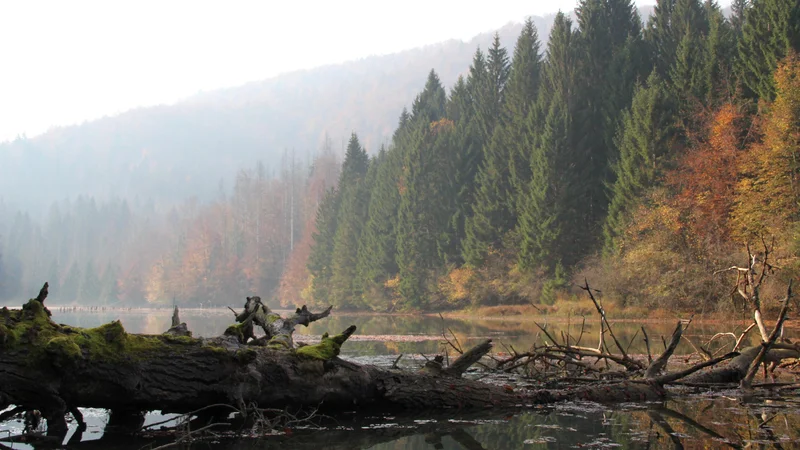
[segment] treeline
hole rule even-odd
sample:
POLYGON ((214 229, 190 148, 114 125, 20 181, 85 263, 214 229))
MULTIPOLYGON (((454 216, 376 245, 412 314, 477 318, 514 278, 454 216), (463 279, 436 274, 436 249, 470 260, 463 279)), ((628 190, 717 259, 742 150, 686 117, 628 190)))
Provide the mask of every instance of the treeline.
MULTIPOLYGON (((787 275, 793 272, 799 194, 800 64, 794 52, 800 50, 800 4, 795 0, 735 0, 727 19, 714 1, 661 0, 645 25, 630 0, 582 0, 576 10, 577 24, 559 13, 543 50, 533 22, 527 22, 511 55, 495 40, 485 53, 478 48, 468 72, 446 92, 434 70, 409 110, 404 110, 389 146, 370 159, 355 135, 351 137, 336 189, 330 189, 319 208, 307 264, 308 278, 295 289, 307 300, 341 307, 385 311, 521 302, 550 302, 568 292, 572 276, 590 274, 620 301, 662 305, 711 306, 726 294, 711 274, 722 263, 729 265, 743 243, 776 237, 787 275)), ((303 273, 302 266, 286 273, 303 273)))
POLYGON ((277 291, 284 266, 301 240, 306 223, 312 219, 326 189, 336 183, 340 162, 329 140, 311 163, 297 161, 287 152, 279 166, 270 170, 260 163, 252 169, 239 171, 230 193, 220 186, 217 200, 205 203, 190 201, 162 213, 152 202, 130 202, 123 199, 99 202, 88 196, 53 204, 42 223, 0 202, 0 299, 15 303, 34 294, 45 280, 50 283, 51 302, 132 306, 148 304, 229 305, 248 295, 259 294, 270 300, 277 291))

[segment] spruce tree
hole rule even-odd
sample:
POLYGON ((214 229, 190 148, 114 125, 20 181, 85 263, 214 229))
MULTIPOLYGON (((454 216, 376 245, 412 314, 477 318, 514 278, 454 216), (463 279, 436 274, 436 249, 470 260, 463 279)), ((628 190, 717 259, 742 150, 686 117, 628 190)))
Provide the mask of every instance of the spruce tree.
MULTIPOLYGON (((530 161, 531 180, 521 203, 517 231, 520 237, 519 264, 524 270, 542 269, 548 277, 553 277, 559 263, 569 266, 587 251, 585 229, 581 215, 585 206, 585 197, 587 173, 591 168, 586 162, 586 156, 575 142, 577 138, 572 114, 577 100, 574 86, 576 49, 570 20, 560 12, 556 17, 548 45, 544 74, 537 110, 547 112, 541 130, 533 144, 530 161)), ((531 114, 532 121, 537 119, 531 114)))
POLYGON ((308 259, 308 269, 312 277, 312 289, 313 297, 320 302, 328 302, 330 295, 330 281, 332 274, 332 261, 334 242, 336 232, 339 207, 339 194, 335 188, 331 188, 326 191, 325 195, 319 205, 316 215, 315 224, 316 230, 312 235, 313 242, 308 259))
POLYGON ((534 146, 531 161, 532 178, 524 207, 520 214, 518 227, 521 241, 518 255, 520 267, 525 270, 542 269, 548 277, 554 275, 558 264, 569 264, 575 261, 575 251, 573 226, 578 219, 578 209, 576 203, 582 201, 580 189, 574 171, 573 146, 571 140, 571 126, 566 99, 562 97, 563 92, 555 90, 549 104, 548 114, 538 144, 534 146))
POLYGON ((508 82, 505 89, 504 117, 506 122, 497 127, 483 155, 483 160, 476 178, 477 187, 470 217, 465 224, 465 237, 462 244, 462 256, 469 265, 478 266, 483 260, 489 245, 496 245, 504 233, 516 224, 515 195, 512 180, 511 167, 517 168, 516 176, 527 181, 528 160, 526 119, 536 97, 539 82, 541 61, 538 37, 532 21, 528 18, 516 45, 508 82))
POLYGON ((736 44, 736 33, 730 22, 726 20, 718 4, 712 0, 707 0, 705 6, 708 19, 708 33, 703 48, 702 91, 706 105, 716 105, 719 99, 729 97, 733 92, 733 84, 731 78, 733 67, 732 63, 736 44))
POLYGON ((408 307, 421 307, 427 299, 427 285, 431 270, 436 266, 439 259, 438 244, 446 223, 447 211, 438 200, 442 198, 442 190, 447 184, 442 178, 448 176, 441 161, 447 153, 435 146, 437 137, 442 126, 449 127, 453 123, 442 117, 447 105, 439 100, 446 98, 446 94, 435 72, 431 72, 424 90, 415 100, 410 128, 405 136, 400 177, 400 201, 398 209, 397 242, 397 258, 400 280, 399 290, 408 307))
POLYGON ((676 0, 657 0, 652 14, 649 19, 646 27, 644 31, 644 38, 648 48, 648 52, 652 59, 654 68, 662 78, 667 78, 669 69, 674 61, 679 41, 673 30, 673 15, 676 0))
POLYGON ((737 72, 748 93, 752 97, 771 101, 775 96, 775 89, 772 75, 779 61, 792 51, 800 51, 800 3, 796 0, 753 0, 745 15, 741 38, 738 42, 737 72))
POLYGON ((353 132, 348 144, 338 187, 339 201, 331 259, 330 303, 337 306, 354 306, 352 302, 358 302, 361 297, 358 287, 356 270, 358 245, 362 228, 366 221, 369 192, 365 182, 365 178, 369 163, 369 158, 360 144, 357 135, 353 132))
POLYGON ((604 252, 610 254, 617 250, 617 238, 622 235, 627 223, 627 218, 638 203, 644 191, 655 184, 664 155, 668 155, 671 132, 675 112, 671 97, 656 71, 652 72, 645 85, 637 86, 630 110, 624 112, 617 138, 619 157, 613 166, 615 181, 611 187, 611 199, 608 215, 603 229, 604 239, 604 252))
POLYGON ((415 99, 412 105, 411 120, 421 123, 430 123, 438 120, 445 116, 446 100, 446 94, 442 86, 439 78, 435 71, 431 70, 428 76, 424 90, 415 99))
POLYGON ((465 82, 460 78, 461 83, 457 83, 451 92, 448 102, 448 121, 438 123, 436 141, 433 151, 438 152, 436 160, 442 171, 437 181, 444 184, 439 191, 444 213, 447 214, 445 229, 440 232, 437 241, 440 259, 445 264, 463 264, 461 246, 466 234, 465 227, 475 197, 476 185, 476 177, 480 163, 484 156, 480 145, 481 141, 477 121, 471 111, 471 100, 465 82))
POLYGON ((382 148, 377 158, 370 166, 367 177, 372 185, 370 195, 366 222, 362 231, 358 247, 358 256, 357 271, 364 304, 371 309, 383 309, 387 306, 383 302, 383 286, 386 281, 398 273, 398 269, 395 261, 396 249, 396 225, 399 202, 398 181, 400 173, 399 159, 400 153, 395 146, 391 152, 382 148))
POLYGON ((488 142, 492 135, 496 126, 503 121, 504 90, 510 73, 510 67, 508 55, 506 49, 500 45, 499 35, 495 33, 492 45, 488 51, 486 72, 477 88, 477 93, 474 104, 479 131, 484 142, 488 142))
POLYGON ((398 209, 397 236, 397 254, 396 259, 400 277, 399 292, 403 298, 405 307, 418 308, 424 306, 427 296, 427 279, 431 258, 431 250, 435 249, 435 243, 426 226, 429 220, 425 206, 425 172, 423 141, 426 124, 422 122, 411 130, 403 156, 402 172, 399 180, 400 186, 400 201, 398 209))
POLYGON ((0 300, 5 299, 6 297, 6 283, 7 285, 5 270, 3 262, 2 241, 2 236, 0 236, 0 300))
POLYGON ((604 186, 612 176, 609 161, 614 158, 613 136, 622 110, 630 104, 632 88, 642 72, 636 57, 641 51, 642 41, 640 20, 632 0, 582 0, 577 9, 579 32, 575 48, 578 56, 576 60, 576 105, 570 112, 573 118, 576 151, 587 158, 580 163, 587 165, 584 198, 585 202, 583 222, 587 232, 593 234, 592 230, 605 214, 607 206, 607 197, 604 186))

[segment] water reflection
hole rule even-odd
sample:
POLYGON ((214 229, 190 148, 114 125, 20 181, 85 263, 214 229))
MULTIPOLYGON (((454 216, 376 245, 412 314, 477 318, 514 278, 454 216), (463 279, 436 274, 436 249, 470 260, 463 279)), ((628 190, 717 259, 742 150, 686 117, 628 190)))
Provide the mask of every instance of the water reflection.
MULTIPOLYGON (((255 449, 333 449, 412 450, 435 449, 452 450, 606 448, 636 449, 749 448, 795 448, 800 439, 800 414, 791 400, 764 400, 754 403, 743 403, 739 400, 720 396, 710 397, 700 395, 684 397, 663 403, 604 405, 585 403, 569 403, 519 412, 453 412, 448 415, 378 416, 354 412, 323 423, 323 427, 295 428, 289 432, 271 436, 249 437, 246 429, 234 429, 231 433, 188 444, 181 448, 246 450, 255 449)), ((68 448, 136 450, 166 444, 169 438, 121 438, 101 432, 103 423, 98 414, 87 409, 88 429, 83 437, 90 440, 77 443, 73 437, 68 448)), ((159 416, 151 414, 147 421, 155 421, 159 416)), ((15 448, 29 448, 16 443, 15 448)))
MULTIPOLYGON (((441 318, 431 315, 398 316, 376 315, 333 314, 329 318, 298 329, 297 341, 312 341, 325 332, 339 333, 352 324, 358 327, 356 333, 343 349, 343 355, 371 356, 391 354, 433 353, 440 350, 441 333, 443 329, 452 331, 463 345, 467 346, 487 338, 493 338, 498 344, 497 351, 501 352, 513 346, 517 350, 527 349, 533 342, 542 337, 539 329, 532 320, 517 318, 489 319, 473 318, 441 318)), ((52 318, 58 322, 80 327, 94 327, 119 319, 130 333, 161 333, 169 328, 172 311, 166 308, 148 310, 104 310, 76 312, 54 309, 52 318)), ((234 321, 230 310, 209 310, 187 309, 181 311, 181 316, 195 336, 208 337, 220 335, 234 321)), ((571 344, 597 346, 598 326, 596 322, 567 321, 542 318, 538 323, 546 326, 551 335, 560 337, 569 335, 571 344)), ((632 354, 646 354, 646 349, 641 331, 642 323, 628 321, 613 323, 615 334, 632 354)), ((711 337, 720 332, 742 331, 743 325, 731 330, 731 323, 717 324, 693 323, 685 335, 696 344, 706 344, 711 337)), ((662 337, 669 338, 676 323, 671 321, 644 323, 650 338, 653 353, 662 351, 662 337)), ((722 348, 730 349, 732 341, 724 336, 715 340, 708 349, 713 352, 722 348)), ((689 354, 695 351, 688 342, 683 341, 675 354, 689 354)), ((757 333, 751 333, 748 340, 752 344, 757 343, 757 333)))

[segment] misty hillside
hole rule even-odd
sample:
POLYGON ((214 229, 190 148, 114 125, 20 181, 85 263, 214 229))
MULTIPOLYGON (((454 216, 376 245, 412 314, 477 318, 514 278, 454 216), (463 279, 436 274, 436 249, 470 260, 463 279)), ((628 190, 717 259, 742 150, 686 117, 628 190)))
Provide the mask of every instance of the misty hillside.
MULTIPOLYGON (((217 193, 221 185, 229 187, 237 171, 260 160, 269 168, 277 166, 281 156, 291 151, 306 162, 319 148, 327 133, 333 141, 335 149, 340 151, 344 140, 353 131, 359 132, 368 152, 375 153, 395 129, 400 111, 411 103, 431 68, 436 70, 445 86, 451 86, 460 74, 465 73, 478 46, 485 50, 494 34, 489 31, 466 42, 454 40, 385 56, 375 56, 342 64, 284 74, 274 78, 223 90, 201 93, 174 105, 142 108, 74 126, 53 129, 40 136, 0 144, 0 189, 6 202, 37 214, 42 212, 54 201, 83 194, 103 198, 116 197, 153 201, 158 205, 169 205, 188 197, 209 198, 217 193)), ((511 50, 522 26, 516 22, 498 30, 502 44, 511 50)), ((533 18, 540 37, 545 42, 554 16, 533 18)))

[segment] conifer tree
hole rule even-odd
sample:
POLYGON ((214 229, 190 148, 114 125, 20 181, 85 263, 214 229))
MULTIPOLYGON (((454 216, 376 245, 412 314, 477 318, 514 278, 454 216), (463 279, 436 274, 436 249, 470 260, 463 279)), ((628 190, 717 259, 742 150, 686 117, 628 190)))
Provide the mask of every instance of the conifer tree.
POLYGON ((397 236, 397 250, 396 261, 398 266, 400 279, 399 291, 405 302, 405 307, 416 308, 425 306, 427 271, 430 266, 430 252, 436 245, 426 227, 428 220, 426 209, 423 205, 425 200, 424 163, 423 139, 424 125, 417 124, 408 136, 407 147, 403 154, 402 172, 400 179, 400 201, 398 209, 397 236))
POLYGON ((587 165, 585 185, 585 227, 589 233, 605 214, 607 206, 607 197, 604 186, 612 176, 609 161, 614 158, 613 137, 621 111, 629 105, 633 87, 641 72, 636 56, 642 51, 641 22, 632 0, 582 0, 576 10, 579 28, 578 39, 575 46, 578 57, 576 61, 576 89, 579 93, 575 107, 570 112, 577 137, 573 142, 578 152, 587 158, 580 163, 587 165))
POLYGON ((541 58, 539 54, 540 46, 535 28, 532 21, 528 19, 517 42, 505 94, 504 115, 507 121, 496 128, 483 156, 483 160, 476 178, 477 187, 470 217, 465 224, 465 238, 462 245, 462 254, 466 262, 474 266, 482 262, 488 246, 497 243, 502 235, 514 226, 516 221, 515 198, 512 182, 511 167, 516 167, 520 183, 526 183, 529 177, 526 120, 532 104, 536 97, 539 82, 541 58))
POLYGON ((741 38, 738 42, 737 72, 750 96, 770 100, 775 98, 775 89, 772 75, 779 61, 792 51, 800 52, 800 3, 795 0, 753 0, 746 11, 741 38))
POLYGON ((443 152, 434 148, 439 124, 450 122, 444 119, 446 93, 434 71, 429 74, 425 89, 415 99, 410 128, 406 133, 402 158, 402 171, 400 175, 400 201, 398 209, 397 242, 397 262, 400 278, 399 290, 408 307, 422 307, 426 299, 429 270, 435 266, 438 259, 438 234, 443 231, 442 217, 446 217, 446 210, 436 200, 441 198, 443 185, 442 178, 447 176, 441 163, 443 152))
POLYGON ((576 139, 572 113, 576 102, 574 85, 576 49, 570 20, 560 12, 556 17, 548 45, 543 84, 540 90, 539 108, 547 113, 539 135, 533 144, 530 162, 531 170, 531 180, 521 207, 517 228, 521 240, 518 256, 520 267, 527 270, 542 268, 548 277, 552 277, 558 264, 572 265, 586 249, 580 239, 585 239, 584 223, 579 212, 578 202, 585 203, 585 182, 589 168, 585 163, 586 158, 575 143, 576 139))
POLYGON ((518 254, 520 267, 528 270, 542 268, 548 277, 553 275, 558 264, 571 264, 575 258, 574 225, 578 220, 578 211, 576 203, 582 201, 580 190, 581 186, 577 182, 572 151, 573 147, 570 136, 571 126, 566 102, 561 91, 554 91, 549 106, 548 114, 538 144, 534 146, 531 161, 532 179, 527 198, 519 218, 520 249, 518 254))
POLYGON ((656 183, 663 156, 668 154, 674 111, 671 100, 664 83, 654 70, 644 85, 637 86, 630 110, 624 112, 617 138, 619 157, 613 166, 615 181, 611 188, 611 198, 608 215, 604 227, 604 252, 611 254, 617 249, 616 242, 625 229, 627 216, 638 203, 644 191, 656 183))
POLYGON ((315 224, 316 230, 312 235, 313 242, 308 259, 308 269, 312 277, 312 287, 313 297, 320 301, 327 301, 330 297, 329 286, 332 273, 332 261, 334 242, 336 232, 339 207, 339 194, 335 188, 329 188, 320 203, 316 215, 315 224))
POLYGON ((330 299, 331 304, 338 306, 353 306, 353 302, 358 302, 361 297, 356 273, 358 245, 362 229, 367 217, 367 208, 369 200, 369 191, 365 179, 369 163, 369 158, 360 144, 357 135, 353 132, 348 144, 338 187, 340 207, 337 213, 336 230, 334 235, 331 259, 331 276, 330 299))
POLYGON ((735 31, 730 22, 726 20, 718 4, 712 0, 707 0, 705 6, 708 19, 708 32, 703 50, 702 89, 706 105, 715 105, 718 99, 725 97, 733 93, 733 84, 730 79, 734 68, 732 64, 736 42, 735 31))
POLYGON ((374 162, 370 166, 367 177, 372 185, 369 201, 367 217, 358 246, 358 258, 357 269, 364 304, 373 309, 380 309, 385 305, 381 305, 384 284, 387 280, 397 274, 398 269, 395 260, 396 250, 396 226, 399 201, 398 182, 400 167, 398 163, 399 152, 396 147, 387 152, 383 147, 374 162))

